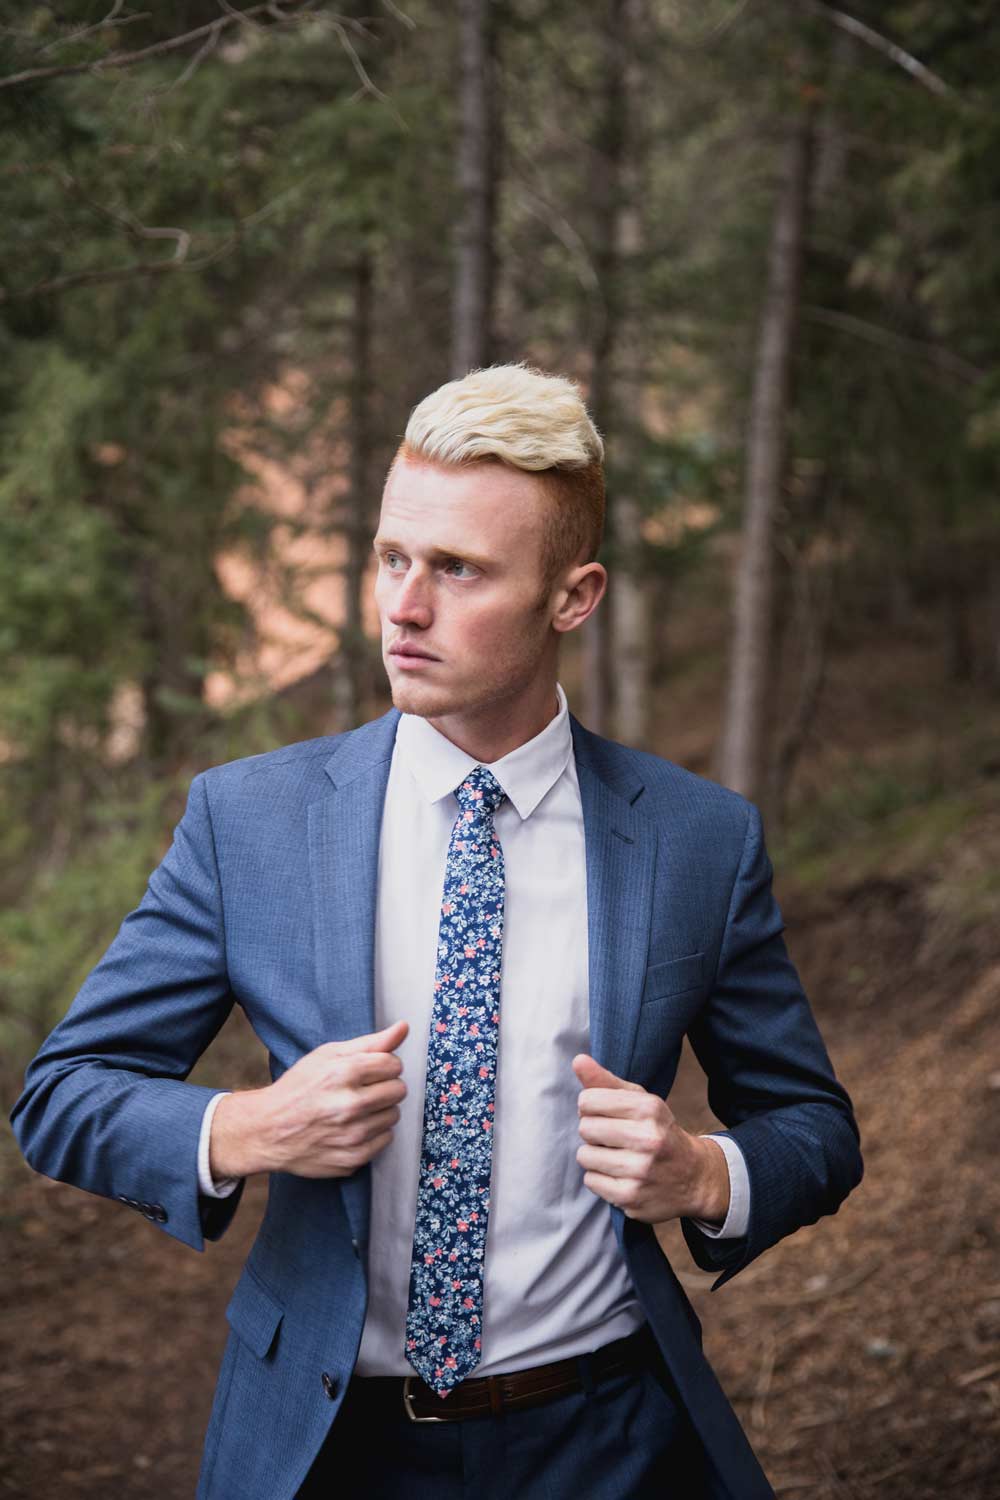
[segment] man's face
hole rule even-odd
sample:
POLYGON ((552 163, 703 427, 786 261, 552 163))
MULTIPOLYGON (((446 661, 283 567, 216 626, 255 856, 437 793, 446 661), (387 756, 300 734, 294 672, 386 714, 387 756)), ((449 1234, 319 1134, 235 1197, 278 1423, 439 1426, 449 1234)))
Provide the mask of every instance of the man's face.
POLYGON ((375 596, 381 622, 383 655, 396 708, 428 718, 475 718, 526 699, 544 672, 553 670, 556 641, 542 579, 542 525, 548 499, 540 477, 490 461, 463 466, 443 466, 400 457, 386 482, 375 546, 378 562, 375 596))

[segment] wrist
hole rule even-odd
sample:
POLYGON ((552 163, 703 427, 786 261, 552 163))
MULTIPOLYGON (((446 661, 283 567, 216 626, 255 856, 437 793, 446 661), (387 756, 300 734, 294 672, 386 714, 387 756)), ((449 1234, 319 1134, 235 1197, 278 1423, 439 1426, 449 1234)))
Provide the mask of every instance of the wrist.
POLYGON ((209 1168, 213 1181, 241 1178, 269 1170, 265 1148, 262 1107, 267 1088, 230 1092, 220 1100, 212 1119, 209 1140, 209 1168))
POLYGON ((692 1208, 687 1216, 707 1223, 723 1225, 730 1206, 730 1181, 729 1168, 725 1153, 720 1144, 710 1136, 691 1137, 699 1158, 692 1208))

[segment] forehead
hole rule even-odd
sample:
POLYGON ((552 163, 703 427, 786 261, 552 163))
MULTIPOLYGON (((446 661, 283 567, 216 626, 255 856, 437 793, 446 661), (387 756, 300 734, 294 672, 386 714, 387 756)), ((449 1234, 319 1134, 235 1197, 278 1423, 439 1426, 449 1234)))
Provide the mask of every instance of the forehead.
POLYGON ((542 477, 490 460, 463 465, 440 465, 406 457, 398 459, 387 480, 383 495, 378 534, 380 539, 406 543, 408 550, 431 549, 460 552, 463 547, 504 557, 539 541, 549 501, 542 477))

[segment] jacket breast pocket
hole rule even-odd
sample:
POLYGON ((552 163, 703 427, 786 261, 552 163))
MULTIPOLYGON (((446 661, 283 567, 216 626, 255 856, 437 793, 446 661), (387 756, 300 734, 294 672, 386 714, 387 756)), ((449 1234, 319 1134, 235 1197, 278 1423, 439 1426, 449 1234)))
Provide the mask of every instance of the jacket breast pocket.
POLYGON ((642 998, 643 1005, 661 998, 688 990, 701 989, 703 982, 704 952, 700 951, 655 963, 647 969, 642 998))
POLYGON ((632 1051, 626 1076, 648 1089, 665 1097, 672 1085, 685 1033, 697 1012, 704 992, 703 953, 697 952, 655 963, 648 968, 638 1013, 632 1051))
POLYGON ((284 1315, 284 1308, 263 1285, 246 1265, 226 1309, 226 1318, 242 1342, 260 1359, 265 1359, 270 1351, 284 1315))

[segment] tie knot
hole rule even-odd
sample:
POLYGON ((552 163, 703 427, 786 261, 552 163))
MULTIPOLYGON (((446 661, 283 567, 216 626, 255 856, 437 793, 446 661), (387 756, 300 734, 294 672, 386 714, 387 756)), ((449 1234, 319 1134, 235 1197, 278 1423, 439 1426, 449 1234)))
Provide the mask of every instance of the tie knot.
POLYGON ((506 795, 491 772, 481 765, 475 767, 455 790, 454 794, 462 810, 472 812, 478 816, 483 815, 492 816, 506 795))

